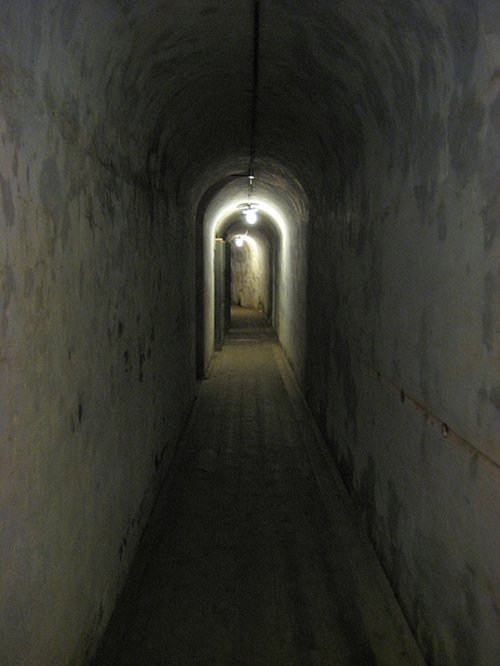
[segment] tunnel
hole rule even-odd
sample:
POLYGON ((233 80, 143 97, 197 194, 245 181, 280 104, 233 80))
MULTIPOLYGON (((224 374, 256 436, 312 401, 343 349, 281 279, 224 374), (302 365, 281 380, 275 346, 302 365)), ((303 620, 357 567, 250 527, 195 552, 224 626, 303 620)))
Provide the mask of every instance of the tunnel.
POLYGON ((500 406, 499 347, 500 6, 496 0, 350 0, 302 2, 287 0, 86 0, 2 0, 0 7, 0 456, 0 662, 6 666, 89 664, 111 617, 161 485, 196 400, 228 324, 216 321, 216 246, 226 247, 236 262, 235 236, 247 234, 267 252, 267 295, 247 304, 266 314, 427 664, 494 666, 500 653, 500 406), (258 206, 259 222, 249 230, 240 214, 250 197, 258 206))

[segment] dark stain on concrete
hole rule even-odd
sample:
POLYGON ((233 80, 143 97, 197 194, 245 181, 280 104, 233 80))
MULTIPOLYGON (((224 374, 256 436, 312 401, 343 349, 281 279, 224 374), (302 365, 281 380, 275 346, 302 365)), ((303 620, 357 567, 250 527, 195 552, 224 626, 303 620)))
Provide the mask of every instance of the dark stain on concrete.
POLYGON ((85 282, 85 272, 83 262, 80 263, 79 272, 79 298, 82 299, 84 294, 85 282))
POLYGON ((6 227, 12 227, 15 222, 15 210, 13 198, 11 188, 9 183, 0 173, 0 189, 2 197, 2 206, 6 227))
POLYGON ((347 489, 351 495, 353 491, 353 481, 354 465, 351 451, 347 449, 341 452, 340 457, 337 456, 338 466, 340 474, 347 489))
POLYGON ((27 268, 25 272, 24 291, 24 296, 29 299, 33 293, 34 289, 34 273, 31 268, 27 268))
POLYGON ((53 84, 51 80, 49 75, 45 75, 43 82, 43 100, 49 114, 53 114, 56 106, 55 99, 55 95, 53 91, 53 84))
POLYGON ((436 664, 434 642, 434 636, 432 631, 425 619, 427 616, 426 604, 421 596, 417 595, 413 605, 413 609, 412 616, 414 619, 415 634, 419 645, 426 663, 430 666, 437 666, 436 664))
POLYGON ((64 45, 68 45, 71 41, 79 19, 81 4, 78 0, 71 0, 68 2, 64 3, 59 22, 61 38, 61 40, 64 45))
POLYGON ((67 241, 69 231, 71 224, 71 220, 68 209, 69 208, 65 207, 62 217, 61 229, 60 231, 61 241, 64 248, 67 241))
POLYGON ((467 563, 465 563, 464 569, 461 580, 461 586, 466 602, 467 614, 471 621, 472 626, 478 628, 478 622, 477 603, 473 589, 476 585, 477 577, 473 568, 467 563))
MULTIPOLYGON (((427 177, 422 181, 418 183, 414 186, 414 193, 419 212, 420 222, 421 226, 425 227, 433 225, 433 217, 431 213, 431 205, 436 191, 435 180, 435 176, 431 177, 427 177)), ((428 172, 431 168, 431 165, 434 164, 434 161, 428 163, 428 172)))
POLYGON ((492 346, 494 323, 494 300, 496 297, 496 290, 495 286, 497 281, 490 271, 485 275, 485 293, 483 315, 482 319, 483 339, 483 343, 490 352, 492 350, 492 346))
POLYGON ((428 91, 432 90, 435 84, 436 76, 436 66, 434 58, 421 58, 418 70, 418 79, 417 90, 421 91, 420 98, 420 102, 423 107, 425 113, 429 113, 430 100, 432 99, 431 95, 425 93, 428 91))
POLYGON ((57 124, 62 136, 68 141, 73 143, 77 141, 80 131, 80 114, 78 100, 71 92, 65 91, 62 102, 58 106, 57 117, 57 124))
POLYGON ((123 556, 126 546, 126 538, 123 538, 120 544, 119 550, 118 552, 120 563, 122 560, 123 556))
MULTIPOLYGON (((18 149, 21 147, 22 143, 23 131, 21 122, 19 116, 19 112, 15 105, 6 105, 2 110, 2 111, 6 127, 6 136, 8 136, 10 142, 18 149)), ((5 134, 2 139, 5 146, 5 134)))
MULTIPOLYGON (((399 534, 402 510, 402 505, 399 497, 397 493, 394 481, 390 480, 388 486, 388 499, 386 513, 386 517, 390 539, 391 577, 397 587, 401 582, 401 575, 403 564, 401 553, 399 534)), ((381 541, 386 540, 382 538, 381 541)))
POLYGON ((422 137, 416 153, 418 168, 419 173, 423 174, 423 181, 418 189, 419 195, 418 201, 420 209, 421 219, 422 226, 431 226, 434 222, 434 218, 430 211, 435 195, 439 172, 439 153, 445 148, 446 140, 446 133, 444 121, 439 114, 435 113, 426 119, 424 126, 423 121, 419 124, 419 132, 422 137))
POLYGON ((422 590, 428 589, 427 595, 417 596, 413 609, 413 623, 416 628, 416 635, 427 663, 436 666, 445 663, 461 666, 465 666, 481 662, 478 658, 477 629, 479 622, 479 612, 476 599, 477 577, 472 567, 465 561, 455 569, 449 568, 453 558, 444 541, 427 538, 422 534, 420 542, 419 555, 416 565, 416 574, 420 581, 422 590), (442 624, 437 631, 433 624, 439 615, 442 624), (439 587, 430 587, 433 581, 439 581, 439 587), (442 610, 447 607, 447 618, 442 617, 442 610))
POLYGON ((498 147, 500 140, 500 93, 490 107, 488 129, 484 142, 484 166, 482 170, 482 184, 484 205, 481 211, 484 230, 484 246, 486 250, 491 249, 499 233, 500 189, 498 185, 500 178, 500 154, 498 147))
POLYGON ((377 515, 376 502, 376 466, 375 461, 372 456, 369 456, 366 464, 361 476, 358 492, 358 497, 355 499, 359 502, 372 536, 375 532, 377 515))
POLYGON ((477 168, 477 161, 478 150, 481 143, 481 133, 485 116, 485 111, 472 93, 465 97, 456 93, 451 104, 453 111, 449 120, 449 135, 450 157, 458 182, 463 186, 470 180, 477 168))
MULTIPOLYGON (((401 364, 399 350, 397 341, 396 341, 392 358, 391 359, 391 367, 394 379, 397 383, 402 379, 401 364)), ((372 357, 373 359, 373 354, 372 357)))
POLYGON ((104 610, 103 601, 101 600, 99 604, 99 607, 92 623, 92 628, 87 633, 85 639, 86 646, 84 652, 84 663, 90 664, 95 650, 96 637, 101 635, 103 628, 102 626, 104 618, 104 610))
POLYGON ((145 354, 142 350, 139 355, 139 382, 143 382, 144 377, 143 368, 144 363, 146 358, 145 354))
POLYGON ((7 314, 10 303, 16 291, 16 283, 14 271, 11 265, 7 264, 4 269, 3 273, 2 290, 3 293, 0 293, 1 300, 2 318, 1 323, 2 335, 5 335, 8 324, 8 316, 7 314))
POLYGON ((479 409, 476 410, 476 416, 475 420, 478 428, 482 429, 483 413, 483 407, 487 404, 488 400, 488 392, 487 388, 484 383, 480 387, 477 393, 479 405, 479 409))
POLYGON ((357 391, 352 368, 350 347, 339 331, 336 331, 334 346, 334 352, 336 356, 337 366, 341 374, 342 380, 343 394, 346 411, 349 419, 349 425, 354 439, 356 438, 357 428, 357 412, 358 400, 357 391))
POLYGON ((484 237, 484 247, 486 251, 492 248, 498 233, 499 225, 498 221, 500 208, 500 188, 496 188, 489 191, 486 201, 488 201, 481 210, 480 214, 483 221, 484 237))
POLYGON ((496 408, 500 410, 500 385, 496 385, 490 390, 490 394, 489 397, 490 401, 496 408))
POLYGON ((474 454, 470 459, 469 468, 470 477, 473 479, 477 479, 478 473, 479 459, 478 454, 474 454))
POLYGON ((427 452, 426 439, 425 432, 422 432, 420 439, 420 458, 423 464, 427 464, 427 452))
POLYGON ((471 73, 475 60, 475 55, 478 47, 479 33, 479 25, 478 10, 475 3, 463 2, 456 6, 452 2, 448 6, 451 8, 446 11, 447 32, 446 36, 450 43, 453 49, 453 56, 455 64, 455 75, 458 80, 467 81, 471 73))
POLYGON ((380 240, 374 233, 374 227, 384 228, 389 219, 389 212, 386 208, 370 225, 368 242, 371 251, 371 255, 369 269, 369 279, 365 280, 364 289, 364 293, 365 307, 374 306, 377 310, 380 306, 383 294, 382 284, 384 248, 380 240))
POLYGON ((56 161, 53 157, 49 157, 44 161, 40 176, 39 187, 40 185, 40 198, 46 215, 54 220, 56 235, 58 234, 62 216, 62 189, 60 176, 56 161))
POLYGON ((390 479, 388 486, 387 522, 389 531, 392 539, 396 540, 399 532, 401 508, 401 503, 398 495, 396 491, 394 481, 390 479))
POLYGON ((370 213, 368 205, 365 198, 361 204, 359 216, 359 227, 356 242, 356 253, 357 257, 361 257, 364 252, 367 245, 372 245, 374 238, 373 220, 370 216, 370 213))
POLYGON ((462 597, 462 606, 466 609, 452 622, 452 631, 454 635, 453 647, 450 662, 459 666, 470 666, 471 663, 480 663, 479 653, 478 636, 479 620, 475 589, 477 585, 476 574, 472 568, 466 562, 459 578, 459 591, 462 597))
POLYGON ((29 36, 24 42, 24 55, 33 68, 34 69, 39 59, 42 42, 42 36, 43 16, 44 6, 40 3, 34 3, 29 7, 30 17, 32 20, 28 22, 30 27, 29 36))
POLYGON ((356 254, 359 258, 363 253, 365 248, 367 220, 362 218, 360 222, 359 229, 357 236, 356 243, 356 254))
POLYGON ((438 238, 441 243, 445 242, 447 235, 447 229, 445 209, 443 201, 441 201, 439 205, 436 217, 437 222, 437 226, 438 238))
POLYGON ((422 395, 427 401, 429 397, 430 365, 428 359, 428 326, 426 314, 424 313, 421 319, 420 329, 417 348, 418 348, 417 356, 419 359, 419 381, 422 395))

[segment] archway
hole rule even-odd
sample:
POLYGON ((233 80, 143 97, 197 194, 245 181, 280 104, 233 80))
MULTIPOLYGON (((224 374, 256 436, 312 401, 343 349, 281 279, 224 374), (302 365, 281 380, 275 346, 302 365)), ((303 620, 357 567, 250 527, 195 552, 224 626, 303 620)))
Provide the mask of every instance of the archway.
MULTIPOLYGON (((299 377, 302 373, 303 355, 302 341, 305 322, 305 288, 307 271, 305 245, 308 208, 306 197, 296 178, 280 166, 269 162, 259 166, 256 172, 255 200, 259 209, 259 223, 255 227, 265 234, 272 247, 271 282, 272 286, 270 317, 279 340, 299 377)), ((241 209, 247 200, 246 177, 240 173, 220 179, 220 185, 212 185, 201 198, 197 216, 197 353, 197 376, 201 379, 206 373, 216 346, 215 314, 215 267, 216 237, 227 242, 228 231, 237 220, 241 221, 241 209)), ((224 262, 220 260, 219 271, 224 262)))

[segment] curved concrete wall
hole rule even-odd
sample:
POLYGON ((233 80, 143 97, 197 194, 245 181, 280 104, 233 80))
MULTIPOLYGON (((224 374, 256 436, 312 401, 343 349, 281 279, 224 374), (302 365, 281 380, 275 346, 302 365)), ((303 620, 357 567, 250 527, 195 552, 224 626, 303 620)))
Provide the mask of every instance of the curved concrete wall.
MULTIPOLYGON (((344 15, 336 34, 355 33, 355 39, 340 38, 338 74, 342 88, 357 94, 348 97, 359 120, 357 162, 342 191, 326 201, 312 195, 310 257, 320 270, 310 270, 308 346, 306 391, 315 414, 333 449, 347 484, 363 510, 376 547, 429 664, 494 664, 500 645, 498 622, 499 482, 498 327, 498 198, 493 181, 499 174, 498 147, 498 36, 492 35, 492 26, 499 26, 499 13, 486 3, 454 3, 453 8, 406 2, 404 9, 392 5, 362 32, 356 25, 360 17, 344 15), (347 64, 356 61, 356 74, 347 64)), ((340 126, 354 132, 354 123, 347 120, 340 126)))
MULTIPOLYGON (((195 392, 195 265, 211 247, 213 212, 242 200, 237 178, 248 166, 253 6, 250 1, 106 0, 98 2, 3 0, 0 9, 0 289, 1 507, 4 536, 1 541, 0 662, 7 664, 83 664, 106 623, 153 497, 155 486, 195 392)), ((354 497, 363 509, 372 538, 429 664, 494 664, 499 653, 499 345, 498 338, 500 9, 496 0, 300 2, 262 2, 256 196, 279 212, 284 240, 278 271, 277 332, 354 497)))
POLYGON ((76 16, 77 4, 5 2, 0 9, 0 139, 1 291, 0 314, 0 524, 0 662, 6 666, 80 663, 94 650, 96 638, 105 626, 150 509, 162 467, 172 451, 194 396, 193 351, 193 266, 189 238, 193 235, 174 199, 159 188, 147 170, 137 170, 138 137, 129 136, 124 114, 110 113, 109 105, 125 98, 111 88, 114 68, 103 58, 116 11, 107 3, 94 3, 95 17, 76 16))

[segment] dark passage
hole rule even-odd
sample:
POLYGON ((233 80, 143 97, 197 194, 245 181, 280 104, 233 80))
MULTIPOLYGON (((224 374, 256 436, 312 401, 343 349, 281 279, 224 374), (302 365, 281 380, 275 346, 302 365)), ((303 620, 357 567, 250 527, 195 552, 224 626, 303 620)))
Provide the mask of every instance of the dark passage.
POLYGON ((400 664, 418 661, 402 612, 428 666, 500 666, 500 0, 45 0, 0 0, 0 666, 90 666, 106 633, 99 664, 400 664), (364 535, 368 535, 391 585, 390 591, 364 535), (230 333, 230 302, 256 310, 233 309, 234 325, 230 333), (313 426, 285 359, 316 422, 313 426), (333 464, 362 520, 361 528, 333 464))
POLYGON ((222 352, 217 354, 209 379, 203 383, 195 411, 179 449, 132 570, 132 574, 94 664, 146 665, 195 664, 279 664, 400 665, 423 663, 368 542, 361 534, 343 487, 323 458, 320 445, 271 328, 259 326, 259 313, 234 308, 234 327, 222 352))

